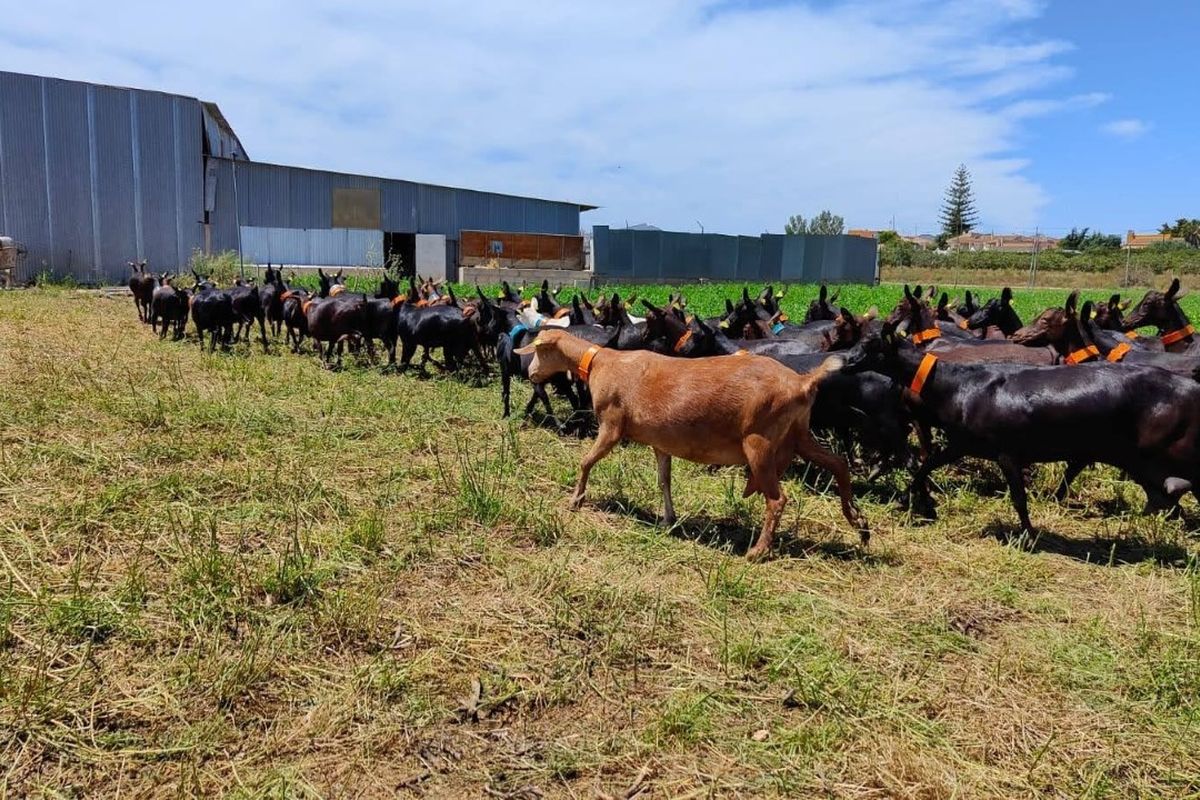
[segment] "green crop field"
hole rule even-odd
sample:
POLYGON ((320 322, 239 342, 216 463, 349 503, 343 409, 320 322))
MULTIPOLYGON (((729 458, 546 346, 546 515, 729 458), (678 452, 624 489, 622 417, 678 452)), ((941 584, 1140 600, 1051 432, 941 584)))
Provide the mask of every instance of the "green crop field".
MULTIPOLYGON (((905 475, 854 486, 875 533, 869 550, 860 549, 822 475, 799 466, 784 484, 790 498, 773 559, 749 565, 742 556, 763 515, 760 499, 742 500, 743 473, 676 462, 676 527, 661 529, 654 455, 642 446, 622 446, 596 468, 584 509, 571 514, 565 504, 586 444, 535 424, 501 420, 496 375, 387 374, 351 356, 344 371, 323 370, 315 356, 242 344, 209 356, 194 341, 158 342, 125 298, 49 287, 0 295, 0 797, 605 797, 1070 798, 1193 797, 1200 794, 1200 572, 1192 501, 1183 521, 1139 516, 1142 491, 1109 469, 1088 469, 1065 507, 1049 498, 1062 466, 1035 469, 1031 514, 1042 535, 1021 538, 998 469, 973 461, 935 475, 940 521, 921 525, 896 505, 905 475)), ((856 312, 893 306, 899 287, 846 287, 842 301, 856 312)), ((714 315, 738 285, 687 287, 695 312, 714 315)), ((1064 293, 1017 293, 1017 308, 1026 319, 1064 293)), ((816 289, 793 286, 784 306, 797 319, 816 289)), ((668 287, 637 287, 638 295, 662 302, 668 287)))

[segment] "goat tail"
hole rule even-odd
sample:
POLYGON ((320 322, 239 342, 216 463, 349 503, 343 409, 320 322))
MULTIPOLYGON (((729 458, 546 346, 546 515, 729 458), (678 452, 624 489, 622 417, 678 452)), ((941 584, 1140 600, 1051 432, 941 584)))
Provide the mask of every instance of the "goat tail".
POLYGON ((822 381, 828 375, 840 371, 844 365, 844 360, 841 356, 835 355, 830 355, 814 370, 806 374, 811 378, 814 385, 822 381))

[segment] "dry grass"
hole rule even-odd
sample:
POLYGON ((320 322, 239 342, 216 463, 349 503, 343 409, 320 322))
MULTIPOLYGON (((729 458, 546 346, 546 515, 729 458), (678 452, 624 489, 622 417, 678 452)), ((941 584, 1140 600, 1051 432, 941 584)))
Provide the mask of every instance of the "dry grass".
POLYGON ((583 446, 539 428, 502 423, 498 390, 455 379, 384 376, 365 365, 327 373, 309 356, 200 353, 194 342, 161 344, 133 322, 131 303, 49 290, 0 296, 0 785, 9 796, 211 796, 648 797, 813 795, 854 798, 1195 796, 1200 790, 1200 578, 1186 524, 1136 516, 1140 491, 1103 470, 1085 474, 1077 507, 1062 510, 1046 499, 1057 470, 1039 471, 1032 516, 1048 532, 1035 542, 1010 538, 1014 519, 997 472, 984 465, 939 473, 942 521, 914 526, 890 501, 901 480, 862 495, 877 534, 870 552, 859 552, 832 499, 790 480, 785 542, 778 559, 751 567, 740 556, 763 509, 740 498, 741 474, 680 464, 675 477, 682 524, 670 534, 643 521, 658 511, 653 459, 643 448, 626 447, 598 466, 586 511, 563 510, 583 446))

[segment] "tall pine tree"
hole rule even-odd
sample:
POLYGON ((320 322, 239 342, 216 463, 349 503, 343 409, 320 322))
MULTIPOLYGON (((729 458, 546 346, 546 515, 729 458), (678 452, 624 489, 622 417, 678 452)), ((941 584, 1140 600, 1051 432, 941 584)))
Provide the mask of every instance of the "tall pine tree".
POLYGON ((951 184, 947 190, 940 214, 940 220, 945 235, 949 237, 957 236, 967 232, 974 228, 978 220, 978 213, 975 207, 970 175, 965 166, 960 164, 955 173, 951 184))

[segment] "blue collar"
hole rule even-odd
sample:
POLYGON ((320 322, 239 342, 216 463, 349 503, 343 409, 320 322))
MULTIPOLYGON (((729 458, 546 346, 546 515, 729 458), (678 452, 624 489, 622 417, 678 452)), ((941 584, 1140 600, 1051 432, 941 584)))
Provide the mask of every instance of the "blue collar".
POLYGON ((775 335, 779 335, 785 328, 784 322, 778 322, 772 326, 772 331, 775 335))
POLYGON ((509 331, 510 339, 515 343, 521 334, 528 332, 529 328, 523 324, 518 324, 509 331))

